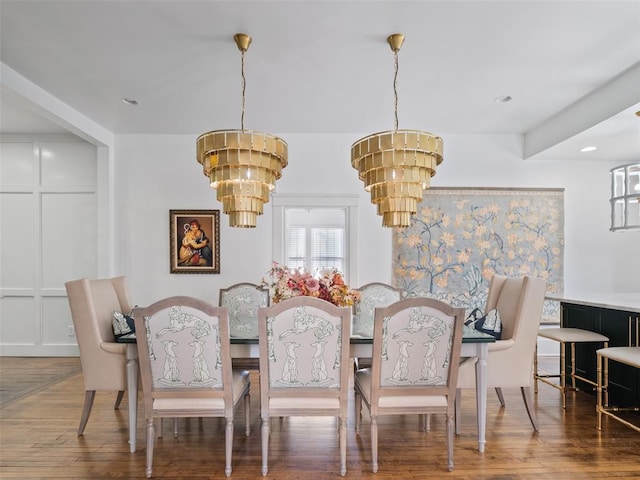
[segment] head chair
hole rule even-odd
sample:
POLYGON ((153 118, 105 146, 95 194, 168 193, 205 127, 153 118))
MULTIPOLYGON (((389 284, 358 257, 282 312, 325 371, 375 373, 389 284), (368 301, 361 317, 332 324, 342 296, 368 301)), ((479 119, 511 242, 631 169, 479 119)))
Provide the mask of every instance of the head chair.
POLYGON ((89 280, 85 278, 67 282, 65 284, 81 360, 85 392, 84 406, 77 434, 82 436, 91 412, 96 391, 118 391, 115 408, 118 409, 127 384, 126 369, 126 345, 115 343, 112 327, 113 312, 129 314, 131 307, 127 292, 125 277, 89 280))

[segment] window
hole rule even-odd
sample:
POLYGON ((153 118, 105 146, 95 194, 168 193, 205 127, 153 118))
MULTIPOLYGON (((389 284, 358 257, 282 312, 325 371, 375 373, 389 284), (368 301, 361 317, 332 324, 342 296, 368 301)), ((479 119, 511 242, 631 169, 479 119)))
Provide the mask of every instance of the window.
POLYGON ((291 268, 306 267, 311 273, 323 268, 335 268, 342 272, 348 283, 357 283, 355 276, 355 246, 357 242, 357 208, 359 197, 354 195, 342 196, 318 196, 274 194, 272 199, 274 215, 273 259, 291 268))
POLYGON ((338 208, 331 209, 319 208, 301 209, 292 207, 285 209, 285 227, 286 231, 285 254, 285 264, 292 268, 304 267, 312 273, 325 268, 335 268, 341 272, 345 271, 346 210, 338 208))

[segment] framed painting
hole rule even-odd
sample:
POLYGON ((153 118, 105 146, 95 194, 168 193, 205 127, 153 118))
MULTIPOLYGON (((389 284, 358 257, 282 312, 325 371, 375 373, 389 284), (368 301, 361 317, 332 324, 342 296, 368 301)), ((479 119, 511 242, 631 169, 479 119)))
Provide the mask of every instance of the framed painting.
POLYGON ((170 273, 220 274, 219 236, 219 224, 220 210, 170 210, 170 273))

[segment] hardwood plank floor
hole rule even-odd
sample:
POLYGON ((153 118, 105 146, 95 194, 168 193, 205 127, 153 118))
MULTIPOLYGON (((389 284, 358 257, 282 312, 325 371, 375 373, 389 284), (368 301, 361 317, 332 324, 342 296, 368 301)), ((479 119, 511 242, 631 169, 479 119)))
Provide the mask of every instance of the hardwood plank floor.
MULTIPOLYGON (((417 416, 387 417, 380 420, 379 473, 370 473, 370 442, 367 413, 363 413, 363 428, 359 437, 354 433, 353 393, 350 398, 347 457, 347 478, 363 478, 383 480, 414 479, 564 479, 640 478, 640 435, 631 429, 605 418, 603 432, 596 431, 595 397, 582 392, 569 394, 566 412, 561 408, 559 391, 541 383, 535 403, 541 432, 533 433, 518 390, 505 391, 506 408, 501 408, 493 391, 488 394, 487 444, 485 454, 478 453, 475 423, 475 401, 472 390, 463 393, 462 433, 456 437, 454 451, 455 471, 447 472, 444 424, 443 418, 433 417, 431 433, 420 432, 417 416)), ((132 455, 128 450, 127 402, 125 397, 120 410, 114 410, 115 393, 98 392, 84 436, 76 436, 84 395, 79 358, 22 358, 0 357, 0 479, 56 479, 145 478, 145 437, 143 415, 138 415, 138 451, 132 455)), ((268 478, 281 480, 340 478, 337 427, 335 420, 323 418, 272 419, 268 478)), ((154 478, 168 479, 224 478, 224 424, 218 419, 180 419, 177 439, 172 436, 172 422, 165 422, 163 436, 155 445, 154 478)), ((261 445, 257 372, 252 374, 252 435, 244 437, 242 415, 235 421, 232 479, 260 479, 261 445)), ((551 372, 557 361, 541 365, 551 372)))

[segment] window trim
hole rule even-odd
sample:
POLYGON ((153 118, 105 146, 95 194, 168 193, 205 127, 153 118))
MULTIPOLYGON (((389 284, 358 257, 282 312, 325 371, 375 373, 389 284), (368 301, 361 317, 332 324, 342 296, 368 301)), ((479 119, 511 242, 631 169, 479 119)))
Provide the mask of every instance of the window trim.
POLYGON ((283 264, 285 240, 285 208, 344 208, 346 217, 345 260, 348 271, 342 272, 350 285, 358 285, 357 265, 358 223, 358 215, 359 195, 341 194, 327 194, 323 195, 309 194, 278 194, 274 193, 271 198, 273 215, 273 227, 272 260, 283 264))

